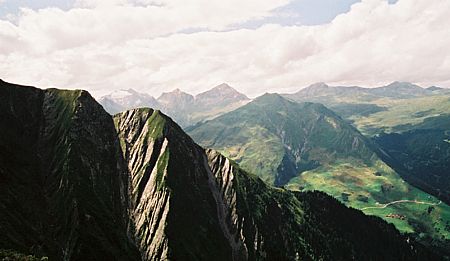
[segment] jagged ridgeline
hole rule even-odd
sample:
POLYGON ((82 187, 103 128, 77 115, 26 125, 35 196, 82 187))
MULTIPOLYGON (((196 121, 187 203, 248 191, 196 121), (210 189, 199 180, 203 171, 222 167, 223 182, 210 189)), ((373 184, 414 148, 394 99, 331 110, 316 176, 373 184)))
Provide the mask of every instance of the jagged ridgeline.
POLYGON ((32 254, 36 259, 45 256, 52 260, 347 260, 427 260, 439 258, 418 244, 400 235, 394 227, 378 218, 365 216, 362 212, 346 207, 327 195, 317 192, 299 193, 271 187, 255 176, 242 171, 237 165, 217 152, 199 147, 169 117, 151 109, 130 110, 112 117, 85 91, 43 90, 0 82, 0 250, 0 258, 32 254))

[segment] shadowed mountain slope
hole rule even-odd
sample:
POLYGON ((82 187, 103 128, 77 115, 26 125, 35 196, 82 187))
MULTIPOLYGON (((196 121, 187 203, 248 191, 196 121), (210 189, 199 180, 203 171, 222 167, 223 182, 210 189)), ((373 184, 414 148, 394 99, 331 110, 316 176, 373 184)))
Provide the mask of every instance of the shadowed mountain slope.
POLYGON ((128 218, 127 209, 127 173, 125 169, 112 119, 86 91, 43 90, 0 82, 0 124, 1 128, 0 143, 0 240, 2 249, 11 248, 26 252, 30 251, 39 255, 44 254, 55 260, 119 259, 124 260, 136 260, 139 256, 138 252, 127 235, 128 218))

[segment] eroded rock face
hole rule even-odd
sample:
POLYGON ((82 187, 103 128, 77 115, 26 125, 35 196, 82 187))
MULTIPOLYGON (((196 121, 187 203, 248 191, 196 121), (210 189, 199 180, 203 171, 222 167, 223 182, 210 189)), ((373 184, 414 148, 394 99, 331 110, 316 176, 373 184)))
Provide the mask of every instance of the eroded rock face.
POLYGON ((150 109, 135 109, 115 116, 116 127, 120 138, 130 174, 130 208, 131 219, 134 225, 132 232, 144 260, 159 260, 163 259, 184 260, 231 260, 231 255, 230 247, 223 232, 218 218, 215 198, 208 182, 209 174, 207 166, 204 162, 205 156, 202 148, 196 145, 171 119, 157 111, 150 109))
POLYGON ((206 150, 209 166, 213 174, 225 208, 227 229, 230 234, 230 243, 233 247, 236 260, 295 260, 301 257, 309 257, 309 253, 299 240, 301 237, 303 213, 299 210, 299 202, 293 195, 272 189, 257 178, 242 171, 237 165, 214 150, 206 150), (282 220, 298 221, 296 223, 282 222, 282 220))
POLYGON ((168 242, 165 230, 165 226, 170 205, 169 200, 170 192, 166 187, 161 186, 167 174, 167 159, 171 153, 167 147, 168 141, 162 137, 162 133, 155 133, 161 131, 151 127, 156 126, 154 111, 150 110, 139 111, 135 110, 126 112, 122 116, 116 117, 116 125, 120 135, 124 155, 127 160, 130 177, 130 211, 131 219, 133 223, 132 230, 134 237, 144 260, 168 259, 168 242))

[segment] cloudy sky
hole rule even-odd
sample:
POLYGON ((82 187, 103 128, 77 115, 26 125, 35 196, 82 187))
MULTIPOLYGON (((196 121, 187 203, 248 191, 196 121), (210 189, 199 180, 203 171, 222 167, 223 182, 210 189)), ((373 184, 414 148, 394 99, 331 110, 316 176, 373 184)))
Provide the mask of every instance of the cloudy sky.
POLYGON ((450 87, 450 0, 263 0, 59 0, 0 0, 0 78, 11 82, 41 87, 76 88, 87 89, 97 97, 115 90, 131 88, 157 96, 162 92, 178 88, 194 94, 224 82, 253 97, 266 92, 293 92, 314 82, 325 82, 335 85, 377 86, 398 80, 412 82, 426 86, 435 85, 450 87))

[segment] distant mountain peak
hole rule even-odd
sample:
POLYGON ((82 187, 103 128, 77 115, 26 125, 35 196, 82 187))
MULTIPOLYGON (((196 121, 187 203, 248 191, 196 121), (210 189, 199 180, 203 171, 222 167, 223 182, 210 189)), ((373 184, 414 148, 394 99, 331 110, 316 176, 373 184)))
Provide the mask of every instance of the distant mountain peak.
MULTIPOLYGON (((271 109, 279 110, 281 108, 290 108, 297 105, 297 103, 290 100, 277 93, 266 93, 256 98, 249 103, 250 104, 256 105, 262 107, 266 107, 270 110, 271 109)), ((312 103, 302 103, 302 106, 307 106, 310 104, 314 104, 312 103)))
POLYGON ((175 119, 177 123, 186 126, 202 120, 214 117, 235 109, 245 104, 251 100, 247 97, 233 88, 225 83, 223 83, 207 91, 194 96, 183 91, 179 87, 168 92, 164 92, 156 99, 148 93, 141 93, 133 89, 127 89, 117 90, 107 95, 100 98, 99 101, 108 112, 113 115, 119 112, 134 108, 147 107, 161 110, 175 119))
POLYGON ((274 100, 287 100, 280 95, 281 94, 275 93, 269 93, 267 92, 262 95, 256 98, 255 101, 264 100, 269 100, 267 99, 274 100))
POLYGON ((387 85, 401 85, 399 84, 406 85, 412 85, 412 84, 411 82, 403 81, 394 81, 389 84, 387 85))
POLYGON ((323 82, 318 82, 313 84, 312 84, 304 88, 303 88, 294 94, 292 95, 294 96, 307 97, 312 96, 321 95, 329 91, 330 90, 334 91, 337 88, 330 88, 330 86, 323 82))
POLYGON ((236 90, 230 86, 230 85, 226 83, 222 83, 218 85, 212 88, 212 89, 221 90, 225 89, 229 89, 236 90))
POLYGON ((122 89, 113 91, 111 94, 107 95, 109 97, 115 99, 119 99, 124 98, 128 96, 130 96, 138 92, 136 92, 136 91, 130 88, 131 89, 122 89))
POLYGON ((306 88, 329 88, 330 86, 323 82, 318 82, 313 84, 312 84, 306 88))
POLYGON ((386 87, 391 88, 412 88, 416 89, 418 88, 422 89, 423 88, 419 86, 409 82, 395 81, 386 86, 386 87))
POLYGON ((434 91, 443 90, 444 88, 436 86, 431 86, 427 88, 426 89, 430 91, 434 91))
POLYGON ((248 101, 249 99, 247 96, 239 92, 235 89, 226 83, 221 83, 223 84, 218 85, 207 91, 201 93, 195 96, 196 103, 197 102, 205 104, 209 106, 213 104, 219 104, 225 101, 228 103, 231 102, 235 102, 248 101))
POLYGON ((402 99, 415 97, 428 94, 427 90, 415 84, 408 82, 395 81, 385 86, 369 89, 366 91, 376 95, 383 97, 398 98, 402 99))
POLYGON ((165 109, 172 108, 184 108, 194 101, 194 96, 185 92, 184 92, 178 88, 170 92, 166 92, 162 93, 160 97, 157 100, 158 102, 163 104, 167 108, 165 109))
POLYGON ((226 83, 223 83, 216 86, 211 89, 201 93, 196 96, 197 97, 199 98, 205 96, 210 96, 211 94, 231 96, 237 96, 246 97, 245 95, 239 92, 235 89, 226 83))
POLYGON ((146 93, 141 93, 131 88, 125 89, 116 90, 109 94, 100 98, 99 101, 105 109, 111 114, 115 114, 123 111, 130 108, 149 107, 153 108, 158 107, 158 103, 154 97, 146 93))
POLYGON ((175 89, 169 92, 163 92, 159 98, 157 99, 159 99, 165 96, 175 96, 173 95, 180 96, 193 96, 190 94, 185 92, 178 88, 175 89))

